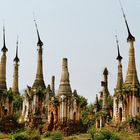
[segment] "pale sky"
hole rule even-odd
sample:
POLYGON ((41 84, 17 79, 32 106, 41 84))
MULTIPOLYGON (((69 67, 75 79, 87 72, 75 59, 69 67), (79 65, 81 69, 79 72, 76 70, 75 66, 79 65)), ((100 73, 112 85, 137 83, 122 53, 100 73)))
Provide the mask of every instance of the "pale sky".
MULTIPOLYGON (((117 67, 117 63, 116 59, 117 53, 115 38, 115 34, 117 33, 119 41, 121 53, 123 57, 123 73, 125 78, 127 66, 129 45, 126 41, 127 37, 127 32, 120 8, 118 0, 0 0, 0 26, 1 33, 0 42, 0 46, 3 47, 3 41, 2 34, 3 22, 5 23, 6 33, 6 42, 8 50, 7 57, 7 82, 8 88, 12 86, 13 74, 13 59, 15 55, 16 39, 19 35, 19 55, 20 61, 19 86, 20 90, 25 89, 27 85, 32 86, 36 74, 37 52, 37 37, 35 27, 33 20, 33 13, 35 13, 35 17, 37 22, 41 38, 44 43, 43 57, 44 79, 47 86, 50 82, 52 74, 56 76, 56 89, 58 89, 60 79, 62 58, 67 56, 69 65, 70 79, 72 90, 77 89, 78 93, 87 98, 90 102, 94 102, 95 96, 101 89, 100 83, 103 78, 102 73, 105 67, 107 67, 109 71, 109 90, 112 96, 116 85, 117 67)), ((139 56, 140 48, 140 20, 139 16, 140 12, 140 0, 122 0, 123 5, 131 32, 136 38, 135 46, 138 77, 140 77, 140 60, 139 56)))

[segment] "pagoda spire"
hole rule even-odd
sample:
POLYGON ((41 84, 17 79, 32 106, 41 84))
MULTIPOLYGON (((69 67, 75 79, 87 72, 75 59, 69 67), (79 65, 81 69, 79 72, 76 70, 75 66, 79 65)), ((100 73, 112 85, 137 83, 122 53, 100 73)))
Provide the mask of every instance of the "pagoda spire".
POLYGON ((128 24, 124 11, 123 7, 120 0, 119 1, 122 12, 125 22, 127 29, 128 33, 127 42, 135 41, 135 37, 131 34, 130 29, 128 25, 128 24))
POLYGON ((59 96, 63 95, 67 96, 71 96, 72 94, 70 83, 69 79, 68 64, 67 58, 63 58, 62 63, 62 67, 61 78, 59 87, 58 94, 59 96))
POLYGON ((43 76, 43 58, 42 60, 43 48, 42 50, 43 43, 40 38, 38 29, 36 21, 34 20, 37 33, 38 39, 37 45, 38 47, 37 52, 38 50, 38 54, 37 67, 36 77, 32 87, 34 89, 36 89, 40 87, 42 88, 46 88, 43 76))
POLYGON ((6 48, 5 37, 5 27, 3 25, 3 49, 2 47, 1 51, 6 52, 9 50, 6 48))
POLYGON ((103 110, 107 110, 108 107, 107 98, 109 96, 108 85, 108 71, 106 67, 105 68, 103 72, 104 79, 105 80, 101 82, 101 83, 103 87, 103 104, 102 108, 103 110))
POLYGON ((119 61, 121 61, 123 57, 120 55, 119 43, 118 40, 117 35, 115 35, 116 39, 117 47, 118 55, 116 59, 119 61))
POLYGON ((14 68, 13 81, 12 90, 14 94, 18 94, 19 92, 18 82, 19 72, 19 66, 18 62, 19 64, 18 51, 18 39, 17 37, 16 48, 16 55, 13 61, 16 62, 14 64, 14 68))
POLYGON ((122 56, 120 54, 119 45, 117 35, 115 36, 116 38, 117 47, 118 55, 116 59, 118 60, 118 69, 117 82, 116 88, 119 89, 123 88, 122 87, 123 81, 122 66, 121 61, 122 60, 122 56))
POLYGON ((18 53, 18 38, 17 36, 16 48, 16 55, 14 59, 14 62, 18 63, 19 62, 18 53))
POLYGON ((129 56, 128 67, 125 81, 125 85, 131 85, 132 83, 139 84, 138 77, 137 78, 137 73, 135 61, 135 52, 134 45, 135 37, 131 34, 128 24, 128 22, 127 22, 125 14, 120 0, 119 0, 121 8, 123 15, 126 25, 128 33, 127 43, 128 41, 130 45, 129 50, 129 56), (134 78, 135 80, 135 81, 133 80, 134 78))
POLYGON ((38 38, 37 46, 43 46, 43 42, 41 41, 38 29, 37 24, 35 18, 34 20, 36 29, 38 38))
POLYGON ((3 25, 3 46, 1 50, 2 52, 1 60, 0 65, 0 90, 7 90, 6 79, 6 60, 7 62, 6 52, 9 50, 6 48, 5 37, 5 28, 3 25))

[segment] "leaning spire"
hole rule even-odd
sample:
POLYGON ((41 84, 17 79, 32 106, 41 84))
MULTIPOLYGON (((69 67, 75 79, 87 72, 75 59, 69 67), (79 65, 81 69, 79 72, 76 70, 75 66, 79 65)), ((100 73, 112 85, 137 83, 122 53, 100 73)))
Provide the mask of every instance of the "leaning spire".
POLYGON ((123 7, 120 0, 119 1, 121 8, 122 12, 125 22, 127 28, 128 34, 127 42, 134 41, 135 41, 135 37, 131 34, 128 24, 124 11, 123 7))
POLYGON ((38 29, 37 24, 35 18, 34 20, 36 29, 38 38, 37 46, 43 46, 43 42, 41 41, 38 29))
POLYGON ((42 60, 43 48, 42 50, 43 43, 40 38, 39 33, 37 26, 37 24, 35 20, 34 20, 37 33, 38 39, 37 45, 38 47, 37 52, 38 50, 38 54, 37 67, 36 77, 32 87, 33 89, 37 89, 38 87, 45 88, 46 88, 43 76, 43 58, 42 60))
POLYGON ((125 85, 131 85, 132 83, 139 84, 138 77, 137 78, 137 73, 135 61, 135 53, 134 44, 135 38, 131 33, 129 28, 128 23, 126 19, 126 17, 121 3, 120 0, 119 0, 121 8, 123 15, 126 25, 128 33, 127 43, 128 42, 130 43, 129 54, 129 59, 127 73, 125 81, 125 85), (135 79, 135 81, 132 80, 135 79))
POLYGON ((123 81, 122 66, 121 61, 122 60, 122 56, 120 54, 119 45, 117 35, 115 36, 116 38, 117 47, 118 55, 116 59, 118 60, 118 69, 117 82, 116 88, 119 89, 123 88, 122 87, 123 81))

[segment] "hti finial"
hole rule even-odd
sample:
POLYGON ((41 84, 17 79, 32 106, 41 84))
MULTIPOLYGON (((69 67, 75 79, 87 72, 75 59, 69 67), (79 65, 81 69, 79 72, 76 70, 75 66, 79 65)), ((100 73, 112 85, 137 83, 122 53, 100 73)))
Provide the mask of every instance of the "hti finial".
POLYGON ((118 54, 117 59, 116 57, 117 60, 121 61, 122 57, 123 58, 120 54, 119 45, 117 35, 115 35, 116 39, 117 46, 118 54))
POLYGON ((37 45, 39 46, 43 46, 43 43, 40 38, 38 29, 37 24, 35 18, 34 20, 36 29, 38 38, 38 42, 37 45))
POLYGON ((14 62, 18 63, 19 62, 18 53, 18 36, 17 36, 16 49, 16 55, 14 59, 14 62))
POLYGON ((103 75, 108 75, 108 71, 106 66, 103 72, 103 75))
POLYGON ((120 0, 119 1, 122 12, 125 22, 127 28, 128 34, 127 42, 131 41, 135 41, 135 37, 131 34, 128 24, 124 11, 123 7, 120 0))
POLYGON ((3 49, 2 47, 1 51, 6 52, 9 50, 6 48, 5 37, 5 28, 3 24, 3 49))

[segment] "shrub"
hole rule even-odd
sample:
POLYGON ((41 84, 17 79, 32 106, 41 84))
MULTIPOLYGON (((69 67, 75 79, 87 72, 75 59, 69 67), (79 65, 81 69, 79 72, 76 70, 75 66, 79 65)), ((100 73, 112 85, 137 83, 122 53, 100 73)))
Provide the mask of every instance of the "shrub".
POLYGON ((24 128, 24 123, 20 124, 18 122, 18 115, 16 114, 12 115, 10 115, 1 117, 0 120, 0 131, 6 133, 16 132, 16 131, 20 129, 20 130, 24 128))
POLYGON ((55 131, 51 133, 51 139, 54 140, 63 140, 63 133, 60 131, 55 131))
POLYGON ((8 135, 0 132, 0 139, 8 138, 8 135))
POLYGON ((50 137, 50 131, 48 131, 44 133, 44 138, 50 137))
POLYGON ((37 130, 33 130, 29 135, 30 135, 30 139, 33 140, 41 140, 41 137, 38 131, 37 130))
POLYGON ((110 130, 106 130, 96 131, 95 129, 91 129, 90 131, 89 129, 89 133, 90 133, 93 140, 119 140, 118 136, 113 132, 109 131, 110 130))
POLYGON ((41 136, 40 136, 38 131, 36 130, 34 130, 30 131, 32 130, 28 130, 24 132, 21 132, 14 134, 11 136, 11 140, 41 140, 41 136))
POLYGON ((36 135, 32 136, 31 140, 41 140, 41 136, 39 135, 36 135))
POLYGON ((29 140, 29 137, 26 133, 20 132, 15 134, 13 136, 12 134, 11 140, 29 140))

